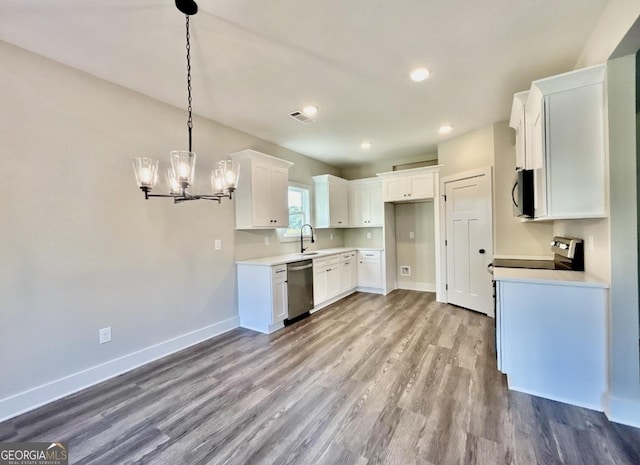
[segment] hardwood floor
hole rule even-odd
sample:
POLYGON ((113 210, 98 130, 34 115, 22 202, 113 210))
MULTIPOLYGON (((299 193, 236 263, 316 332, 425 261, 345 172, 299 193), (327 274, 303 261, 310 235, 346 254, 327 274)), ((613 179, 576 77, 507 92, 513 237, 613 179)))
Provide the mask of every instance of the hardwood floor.
POLYGON ((238 329, 34 411, 0 424, 0 441, 69 441, 71 464, 309 464, 344 465, 553 464, 640 464, 640 430, 611 423, 600 413, 509 391, 504 378, 495 368, 493 320, 476 313, 434 302, 434 294, 398 290, 387 296, 357 293, 308 318, 269 336, 238 329))

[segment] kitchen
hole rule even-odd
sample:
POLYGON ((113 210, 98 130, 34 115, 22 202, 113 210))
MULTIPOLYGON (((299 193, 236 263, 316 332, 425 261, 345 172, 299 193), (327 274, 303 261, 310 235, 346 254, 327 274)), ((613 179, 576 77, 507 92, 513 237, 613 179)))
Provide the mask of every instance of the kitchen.
MULTIPOLYGON (((134 92, 92 76, 63 65, 3 42, 1 48, 3 63, 13 64, 3 68, 3 140, 18 159, 3 166, 3 217, 14 227, 3 230, 4 258, 3 293, 8 312, 2 312, 2 326, 16 329, 4 338, 2 354, 17 353, 3 361, 5 371, 11 375, 0 396, 4 401, 3 418, 120 372, 123 367, 108 362, 121 359, 128 366, 135 366, 238 326, 235 262, 298 252, 298 242, 281 242, 276 231, 234 230, 235 205, 231 203, 175 206, 157 201, 144 201, 134 187, 129 166, 131 156, 147 153, 161 154, 184 143, 184 88, 173 83, 182 79, 182 62, 169 60, 155 73, 163 79, 165 70, 177 76, 166 77, 168 87, 179 87, 174 108, 141 94, 148 82, 133 84, 134 92), (113 342, 97 346, 98 328, 113 327, 113 342), (175 339, 157 352, 144 350, 175 339), (60 341, 43 343, 59 333, 60 341), (215 240, 221 240, 221 250, 215 250, 215 240), (65 378, 81 372, 85 378, 65 378)), ((515 166, 514 131, 507 126, 510 98, 496 122, 451 135, 427 153, 341 169, 196 115, 194 121, 196 150, 219 160, 246 147, 291 162, 290 180, 312 186, 314 176, 329 174, 348 180, 371 178, 393 170, 393 165, 438 158, 441 178, 487 166, 493 166, 496 192, 510 190, 515 166)), ((584 263, 589 272, 612 284, 612 300, 616 283, 632 286, 627 272, 619 276, 626 252, 617 250, 609 220, 562 220, 552 223, 523 224, 512 215, 509 196, 494 196, 495 255, 549 256, 549 237, 564 236, 593 237, 593 251, 587 250, 584 263)), ((346 247, 386 249, 382 228, 316 228, 314 250, 346 247)), ((593 51, 606 42, 616 41, 608 50, 614 50, 630 26, 628 8, 618 16, 608 13, 590 41, 593 51)), ((634 405, 631 363, 612 365, 618 397, 634 405)), ((627 211, 626 197, 616 190, 625 187, 624 182, 611 183, 611 205, 622 199, 626 209, 611 212, 611 227, 617 214, 627 211)), ((603 63, 609 55, 593 54, 574 68, 603 63)), ((624 176, 633 171, 610 162, 611 173, 624 176)), ((624 342, 635 325, 620 321, 624 342)), ((625 343, 618 354, 614 360, 629 360, 625 343)), ((204 90, 194 95, 194 109, 202 105, 204 90)), ((544 70, 535 79, 558 74, 544 70)), ((199 169, 207 168, 207 159, 199 158, 199 169)), ((18 15, 14 24, 25 24, 26 19, 18 15)), ((181 57, 183 36, 175 52, 181 57)), ((8 36, 13 26, 2 26, 8 36)), ((29 42, 18 45, 29 50, 29 42)), ((522 85, 511 93, 527 89, 522 85)))

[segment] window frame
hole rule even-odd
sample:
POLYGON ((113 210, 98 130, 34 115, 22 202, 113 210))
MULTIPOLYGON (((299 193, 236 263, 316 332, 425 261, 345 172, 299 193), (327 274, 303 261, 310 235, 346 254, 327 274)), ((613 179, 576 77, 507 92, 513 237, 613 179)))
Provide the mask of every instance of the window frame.
MULTIPOLYGON (((312 197, 313 193, 311 185, 297 182, 288 182, 287 194, 290 188, 306 191, 306 194, 308 205, 307 211, 305 212, 305 218, 303 224, 307 223, 311 224, 311 220, 313 216, 313 210, 312 212, 313 204, 312 197)), ((298 241, 300 237, 300 231, 298 230, 293 233, 286 233, 290 229, 288 228, 278 228, 277 232, 280 242, 291 242, 298 241)), ((305 201, 303 197, 303 204, 305 201)), ((289 209, 288 205, 287 209, 289 209)))

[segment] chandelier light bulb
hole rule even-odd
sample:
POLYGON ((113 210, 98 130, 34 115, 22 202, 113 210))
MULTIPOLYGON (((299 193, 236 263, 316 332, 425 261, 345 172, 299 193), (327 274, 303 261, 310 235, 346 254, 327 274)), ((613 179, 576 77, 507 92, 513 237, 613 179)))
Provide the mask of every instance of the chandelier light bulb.
POLYGON ((182 180, 186 180, 189 176, 190 172, 189 165, 183 162, 179 164, 179 178, 182 180))
POLYGON ((152 177, 151 174, 151 170, 148 168, 142 168, 140 171, 140 180, 142 184, 146 185, 150 185, 152 177))

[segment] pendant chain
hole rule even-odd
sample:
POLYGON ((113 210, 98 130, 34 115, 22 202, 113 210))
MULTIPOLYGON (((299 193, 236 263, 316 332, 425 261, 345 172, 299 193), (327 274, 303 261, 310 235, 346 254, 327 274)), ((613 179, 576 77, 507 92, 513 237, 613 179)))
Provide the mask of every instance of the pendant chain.
POLYGON ((189 138, 189 152, 193 151, 192 150, 192 129, 193 125, 192 114, 192 97, 191 90, 192 92, 191 79, 191 64, 190 43, 189 20, 189 15, 185 15, 186 19, 186 36, 187 78, 188 102, 188 120, 187 122, 189 138))

